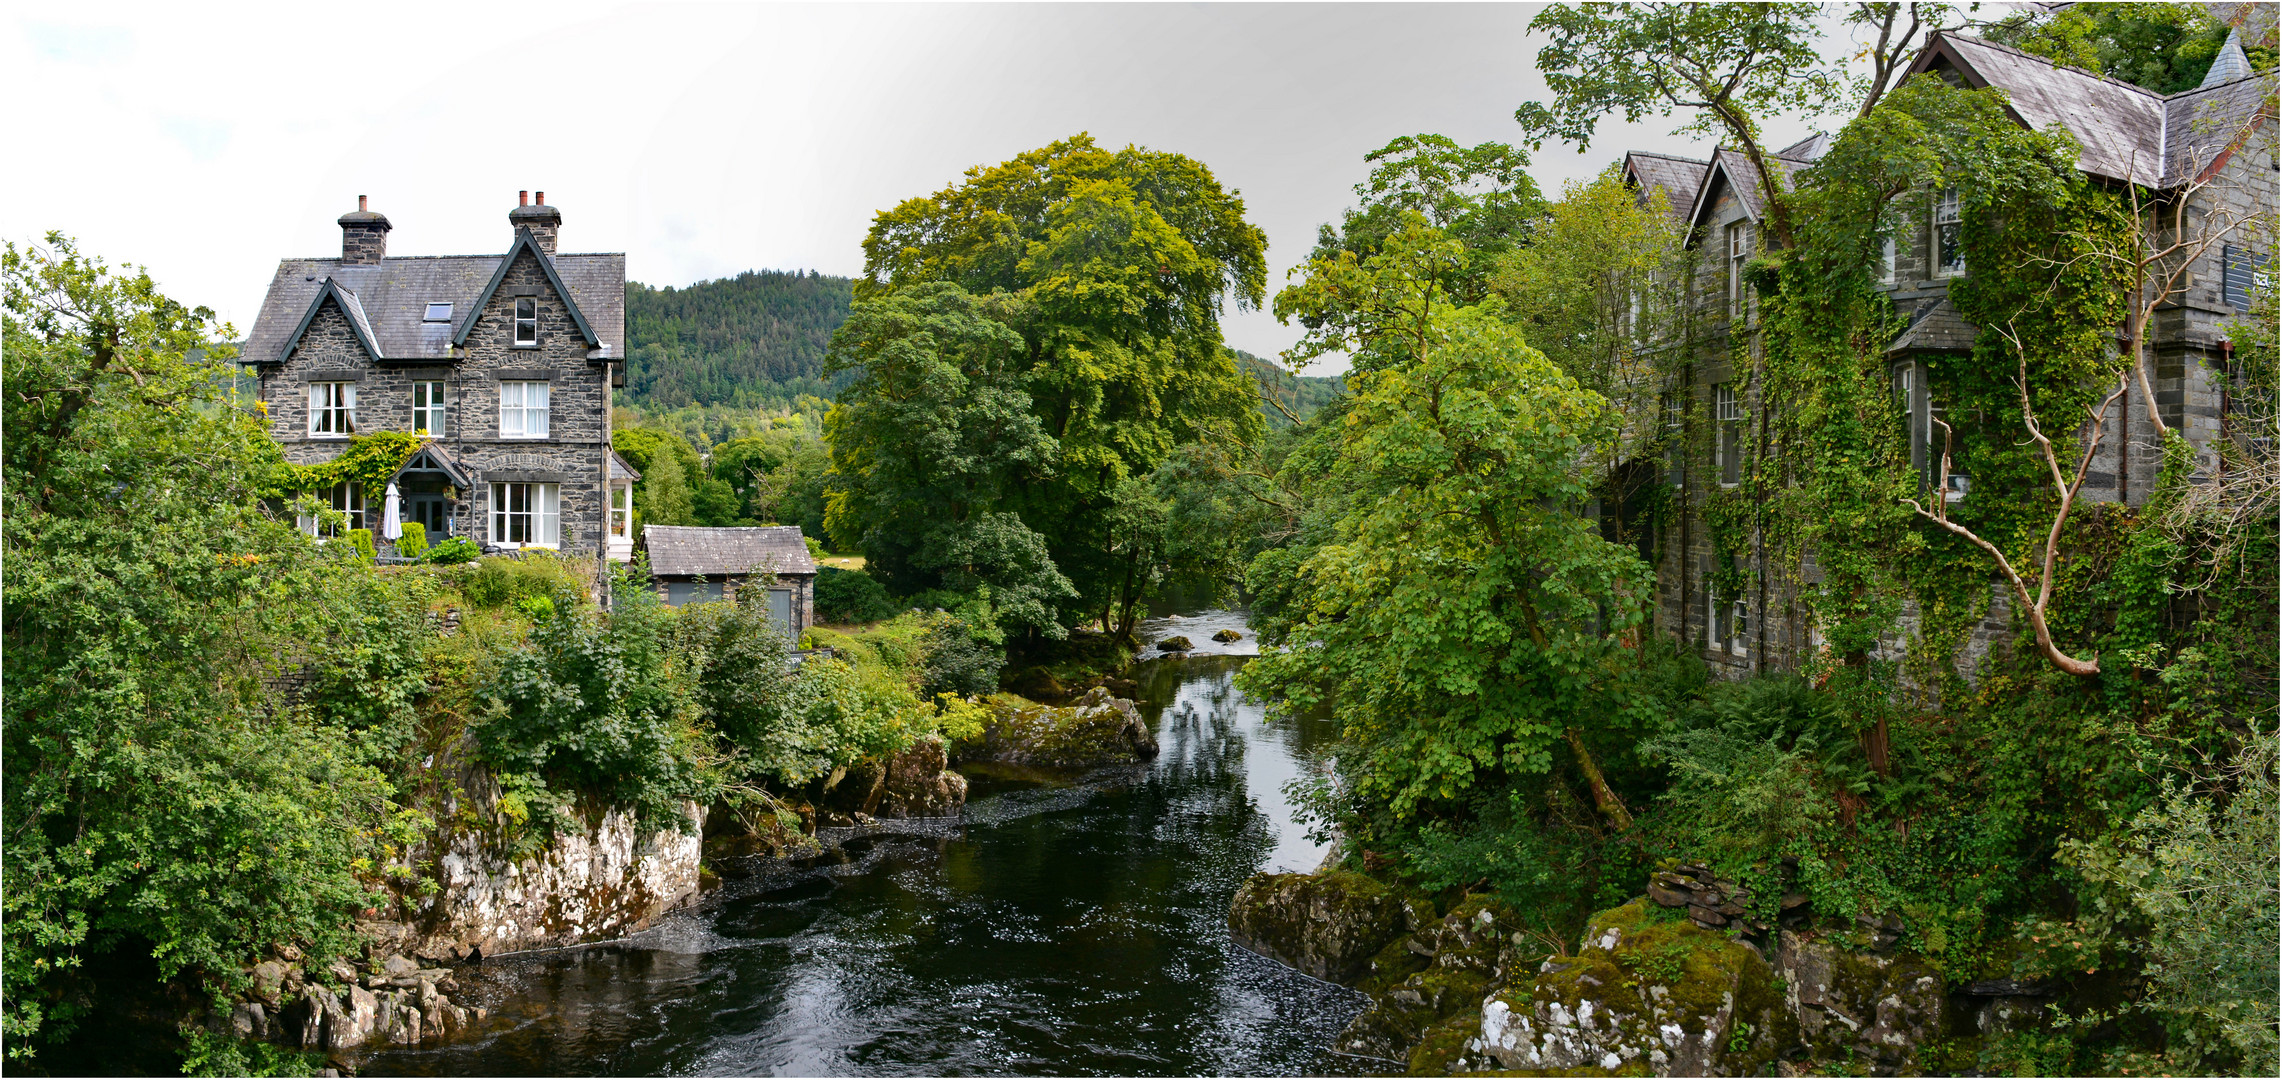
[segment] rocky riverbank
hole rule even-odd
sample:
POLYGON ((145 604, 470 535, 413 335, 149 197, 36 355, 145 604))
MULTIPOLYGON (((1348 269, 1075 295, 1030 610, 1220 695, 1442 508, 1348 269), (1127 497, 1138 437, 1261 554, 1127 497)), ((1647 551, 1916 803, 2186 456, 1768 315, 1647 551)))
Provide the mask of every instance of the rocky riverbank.
POLYGON ((1318 977, 1361 989, 1372 1001, 1340 1037, 1337 1049, 1424 1077, 1510 1070, 1525 1075, 1803 1075, 1841 1069, 1851 1074, 1906 1075, 1946 1069, 1933 1055, 1962 1053, 1983 1036, 2040 1024, 2046 1009, 2040 990, 2008 981, 1971 984, 1951 992, 1928 961, 1898 950, 1897 920, 1819 920, 1800 902, 1786 903, 1780 927, 1748 920, 1748 894, 1697 865, 1655 874, 1645 895, 1595 916, 1574 950, 1532 938, 1498 903, 1469 899, 1446 910, 1357 873, 1257 875, 1237 893, 1229 916, 1236 943, 1318 977))

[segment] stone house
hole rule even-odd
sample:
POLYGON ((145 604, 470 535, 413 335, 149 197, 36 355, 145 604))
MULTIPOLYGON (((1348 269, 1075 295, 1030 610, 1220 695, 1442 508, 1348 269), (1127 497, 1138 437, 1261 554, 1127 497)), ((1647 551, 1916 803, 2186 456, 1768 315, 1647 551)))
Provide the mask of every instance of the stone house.
MULTIPOLYGON (((1760 175, 1745 155, 1722 147, 1708 161, 1645 153, 1627 154, 1622 173, 1645 203, 1658 191, 1688 237, 1683 269, 1674 283, 1686 375, 1666 393, 1665 422, 1683 449, 1652 465, 1674 488, 1673 509, 1644 548, 1656 554, 1659 629, 1690 645, 1727 678, 1797 667, 1822 646, 1801 595, 1820 578, 1810 551, 1803 566, 1776 566, 1757 536, 1745 545, 1745 596, 1719 596, 1707 504, 1712 495, 1736 485, 1759 450, 1767 406, 1749 368, 1761 351, 1756 303, 1743 268, 1762 248, 1760 175)), ((2102 184, 2136 185, 2159 200, 2177 200, 2198 181, 2214 181, 2185 197, 2191 220, 2213 209, 2272 212, 2278 196, 2272 73, 2255 73, 2232 38, 2201 87, 2166 96, 1967 35, 1937 34, 1908 68, 1972 88, 1996 86, 2008 91, 2012 118, 2035 129, 2063 126, 2081 145, 2079 169, 2102 184)), ((2213 440, 2235 436, 2221 376, 2231 365, 2230 325, 2247 313, 2253 281, 2272 260, 2272 231, 2241 229, 2189 267, 2186 290, 2163 301, 2144 336, 2137 361, 2147 373, 2163 419, 2198 449, 2207 472, 2216 465, 2213 440)), ((1908 322, 1887 350, 1896 408, 1908 416, 1912 461, 1929 487, 1938 470, 1942 404, 1932 390, 1936 365, 1968 357, 1976 334, 1947 299, 1950 281, 1970 273, 1959 246, 1959 193, 1926 191, 1911 200, 1903 235, 1883 252, 1884 288, 1908 322)), ((2136 381, 2105 416, 2103 438, 2078 500, 2139 504, 2146 499, 2162 462, 2136 381)), ((1992 584, 1989 611, 1958 660, 1968 678, 1980 656, 2011 638, 2009 588, 1992 584)), ((1781 188, 1828 151, 1830 138, 1820 134, 1771 154, 1781 188)), ((1882 654, 1905 654, 1918 619, 1908 608, 1882 654)), ((1954 476, 1939 497, 1955 502, 1970 497, 1970 477, 1954 476)))
MULTIPOLYGON (((610 390, 625 379, 625 259, 622 253, 570 254, 557 252, 561 210, 525 192, 511 211, 504 255, 389 256, 386 249, 391 223, 359 197, 359 209, 342 216, 340 256, 282 259, 239 359, 259 377, 259 397, 289 461, 309 465, 333 459, 359 434, 386 431, 425 434, 429 439, 395 476, 405 521, 422 523, 432 538, 464 535, 491 551, 533 548, 630 559, 631 487, 637 475, 610 447, 610 390)), ((384 492, 348 482, 314 494, 357 527, 378 529, 384 492)))
POLYGON ((818 572, 799 526, 717 527, 643 525, 642 546, 649 558, 651 576, 663 601, 673 606, 712 600, 732 599, 754 578, 767 578, 771 613, 795 640, 814 624, 814 584, 818 572))

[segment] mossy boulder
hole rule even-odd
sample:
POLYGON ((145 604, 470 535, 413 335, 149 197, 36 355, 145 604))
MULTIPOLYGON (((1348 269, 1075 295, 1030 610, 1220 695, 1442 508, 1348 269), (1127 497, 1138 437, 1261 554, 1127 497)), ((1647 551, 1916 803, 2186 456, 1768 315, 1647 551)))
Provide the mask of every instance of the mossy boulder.
POLYGON ((1782 931, 1775 964, 1785 983, 1787 1009, 1797 1018, 1801 1039, 1813 1059, 1830 1061, 1851 1060, 1873 1063, 1883 1072, 1908 1069, 1918 1049, 1941 1037, 1948 1027, 1948 1002, 1942 975, 1922 958, 1906 954, 1887 956, 1846 948, 1822 933, 1782 931))
POLYGON ((1072 706, 1049 706, 1006 695, 995 695, 986 703, 991 715, 979 737, 960 744, 955 760, 1053 769, 1078 769, 1138 762, 1156 757, 1158 744, 1132 701, 1114 696, 1097 686, 1072 706))
POLYGON ((1343 1053, 1403 1062, 1428 1031, 1455 1015, 1477 1021, 1484 996, 1514 967, 1523 941, 1516 932, 1518 920, 1502 905, 1469 899, 1438 920, 1413 917, 1414 932, 1395 941, 1371 960, 1371 973, 1356 985, 1373 1000, 1339 1037, 1338 1046, 1343 1053))
POLYGON ((1352 985, 1370 974, 1372 960, 1409 929, 1409 907, 1394 889, 1363 875, 1339 870, 1320 874, 1258 874, 1246 882, 1232 899, 1228 924, 1236 944, 1326 981, 1352 985))
POLYGON ((1187 637, 1177 635, 1161 639, 1157 644, 1157 648, 1164 652, 1185 652, 1193 649, 1193 643, 1187 637))
POLYGON ((1751 947, 1664 913, 1644 898, 1597 915, 1588 928, 1578 956, 1545 960, 1537 974, 1491 996, 1482 1007, 1477 1051, 1491 1068, 1572 1075, 1584 1073, 1709 1076, 1755 1075, 1768 1070, 1779 1052, 1796 1044, 1797 1024, 1774 987, 1774 971, 1751 947))
POLYGON ((1229 628, 1222 628, 1210 636, 1213 641, 1224 644, 1237 642, 1243 639, 1242 632, 1229 628))

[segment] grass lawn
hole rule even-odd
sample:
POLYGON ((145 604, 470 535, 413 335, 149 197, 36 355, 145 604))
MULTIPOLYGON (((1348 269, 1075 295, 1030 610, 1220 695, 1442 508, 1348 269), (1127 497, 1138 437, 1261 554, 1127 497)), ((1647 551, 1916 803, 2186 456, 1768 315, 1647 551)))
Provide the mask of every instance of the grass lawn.
POLYGON ((829 566, 854 571, 861 571, 867 562, 863 555, 828 555, 815 561, 820 565, 829 566))

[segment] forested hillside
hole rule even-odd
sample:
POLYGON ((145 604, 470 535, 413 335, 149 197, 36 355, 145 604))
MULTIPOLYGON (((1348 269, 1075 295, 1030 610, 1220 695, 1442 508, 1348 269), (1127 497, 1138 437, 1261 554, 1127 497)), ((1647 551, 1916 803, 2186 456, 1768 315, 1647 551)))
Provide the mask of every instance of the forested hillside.
POLYGON ((1242 350, 1233 350, 1241 368, 1251 374, 1261 389, 1264 398, 1271 398, 1282 406, 1281 412, 1263 400, 1262 408, 1271 428, 1289 427, 1294 419, 1304 421, 1324 404, 1340 395, 1345 389, 1343 376, 1296 376, 1277 363, 1242 350))
POLYGON ((625 403, 665 407, 695 404, 754 407, 806 393, 827 398, 837 385, 823 377, 823 357, 832 335, 848 316, 851 280, 810 271, 748 271, 731 278, 703 281, 681 288, 628 284, 629 357, 625 403))

